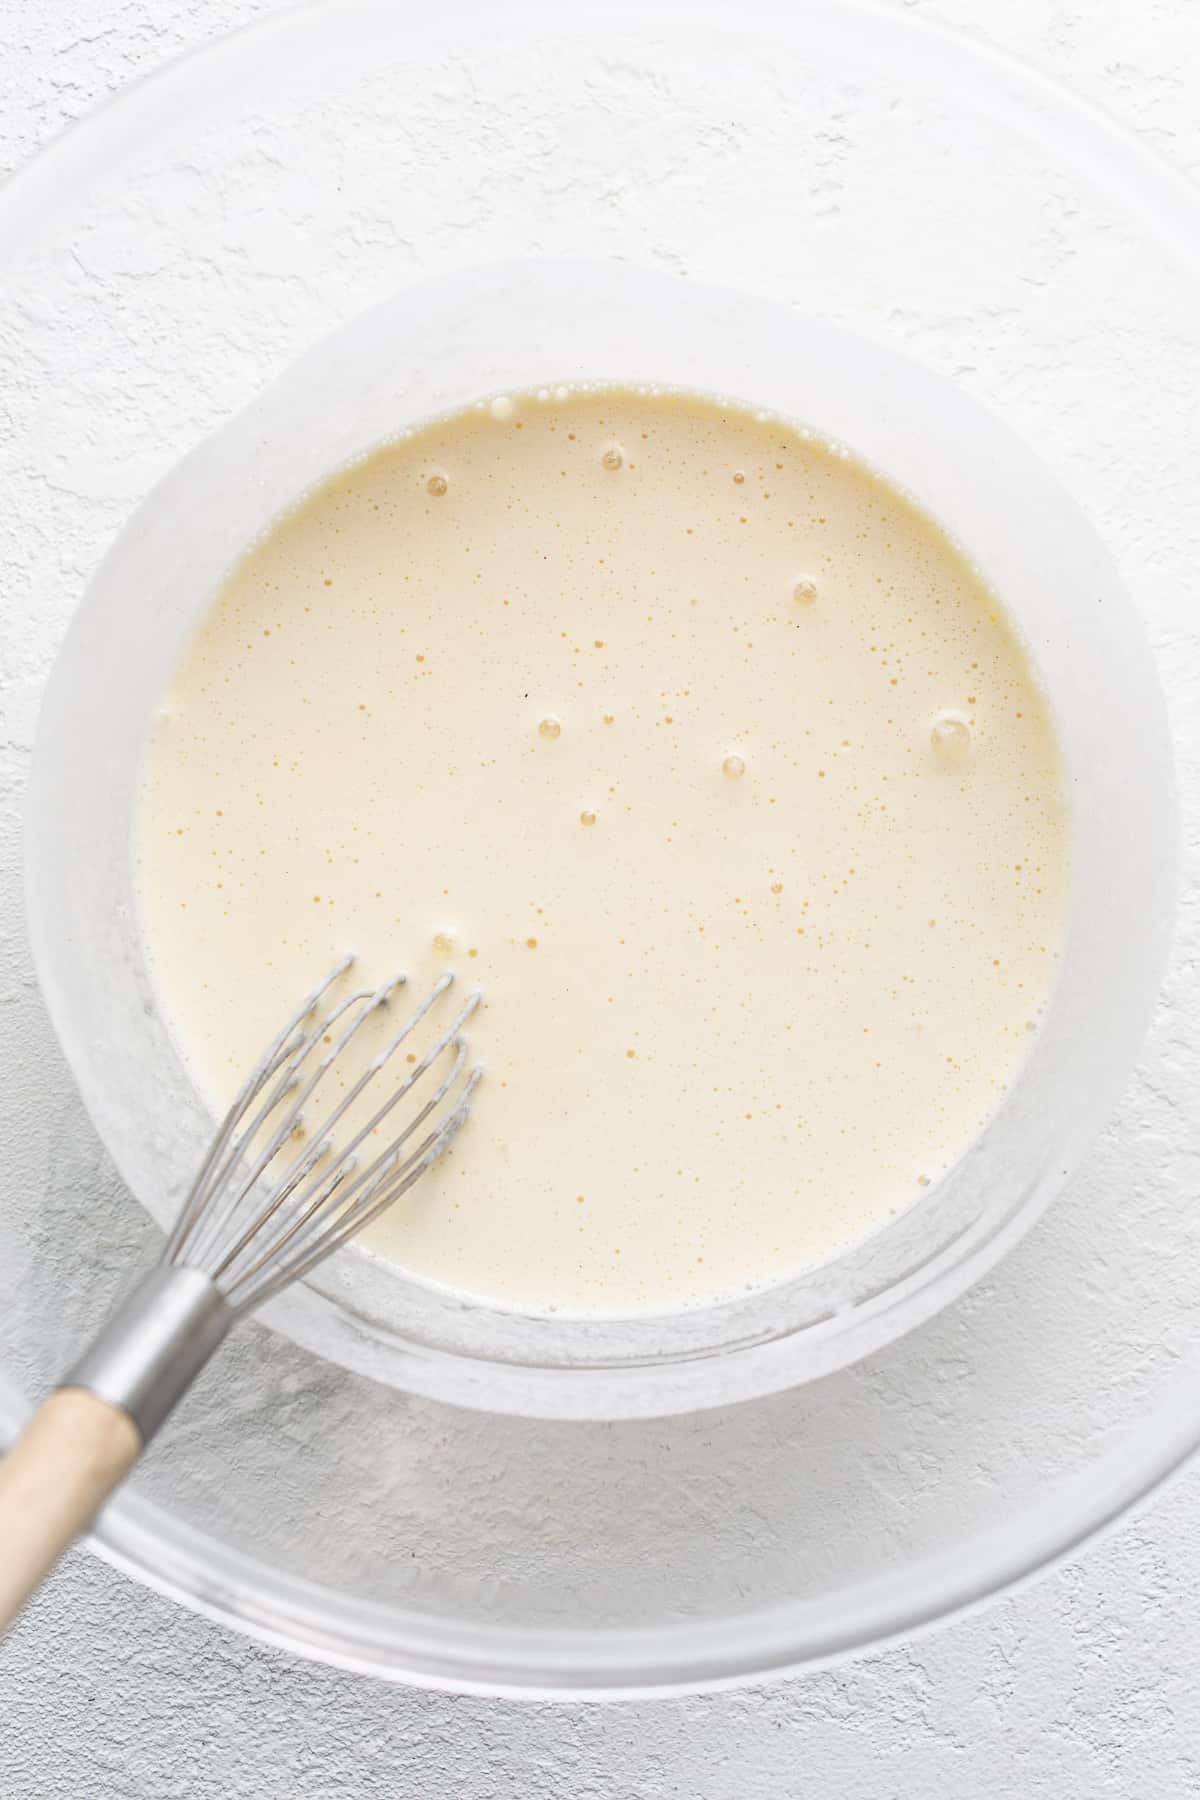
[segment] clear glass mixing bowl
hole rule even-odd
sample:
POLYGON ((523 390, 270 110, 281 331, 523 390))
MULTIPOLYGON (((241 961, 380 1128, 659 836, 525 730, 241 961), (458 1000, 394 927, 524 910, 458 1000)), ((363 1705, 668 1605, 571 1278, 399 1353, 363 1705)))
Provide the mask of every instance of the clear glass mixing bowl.
MULTIPOLYGON (((392 412, 577 373, 713 386, 809 420, 903 477, 976 554, 1016 612, 1053 695, 1074 780, 1076 880, 1061 988, 1019 1088, 950 1182, 851 1272, 702 1320, 698 1342, 660 1325, 588 1337, 378 1288, 353 1260, 230 1347, 101 1524, 100 1544, 147 1581, 304 1652, 399 1678, 516 1693, 632 1693, 726 1681, 841 1654, 946 1612, 1036 1567, 1146 1490, 1200 1435, 1190 1373, 1200 1252, 1183 1195, 1198 1144, 1185 1097, 1197 1050, 1185 1007, 1192 908, 1134 1096, 1100 1150, 1035 1233, 965 1295, 1058 1187, 1125 1079, 1163 955, 1171 882, 1170 766, 1152 666, 1102 539, 1151 627, 1171 697, 1189 677, 1184 612, 1197 517, 1186 472, 1200 431, 1186 384, 1198 341, 1192 198, 1100 125, 1018 73, 889 15, 818 2, 799 14, 579 7, 570 18, 448 5, 427 18, 364 4, 304 8, 174 67, 60 142, 0 202, 1 350, 14 427, 3 453, 13 498, 12 589, 31 598, 5 655, 6 784, 19 791, 40 681, 91 578, 46 705, 31 805, 32 928, 50 1007, 107 1145, 147 1206, 169 1208, 201 1120, 144 988, 130 906, 127 825, 137 744, 182 630, 226 553, 213 518, 233 533, 302 486, 243 408, 298 356, 370 304, 400 293, 386 381, 367 357, 346 428, 383 436, 392 412), (223 483, 227 512, 191 507, 190 481, 223 483)), ((6 1420, 11 1427, 153 1245, 155 1229, 103 1160, 69 1096, 15 937, 7 942, 0 1042, 15 1175, 0 1216, 6 1420)), ((1184 808, 1194 817, 1194 750, 1177 718, 1184 808)), ((318 390, 291 377, 299 425, 318 390)))

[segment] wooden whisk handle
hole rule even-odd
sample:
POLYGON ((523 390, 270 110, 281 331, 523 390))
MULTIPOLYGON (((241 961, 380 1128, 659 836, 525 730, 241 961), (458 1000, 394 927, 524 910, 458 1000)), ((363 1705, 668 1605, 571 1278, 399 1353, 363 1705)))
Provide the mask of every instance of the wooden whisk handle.
POLYGON ((9 1625, 69 1545, 89 1525, 99 1508, 132 1468, 142 1450, 142 1438, 129 1413, 83 1388, 60 1388, 44 1401, 19 1439, 0 1464, 0 1634, 9 1625))

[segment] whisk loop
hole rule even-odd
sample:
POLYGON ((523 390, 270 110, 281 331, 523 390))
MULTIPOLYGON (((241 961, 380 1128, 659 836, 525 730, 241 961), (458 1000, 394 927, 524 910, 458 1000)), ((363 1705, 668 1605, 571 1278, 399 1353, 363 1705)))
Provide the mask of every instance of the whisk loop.
POLYGON ((336 1140, 337 1128, 453 984, 454 976, 444 973, 314 1126, 307 1123, 307 1110, 328 1088, 327 1076, 344 1065, 345 1053, 367 1022, 388 1006, 407 983, 403 976, 326 1005, 328 995, 352 965, 348 957, 313 991, 261 1059, 227 1113, 165 1249, 165 1262, 197 1268, 212 1276, 230 1307, 245 1311, 306 1272, 401 1195, 442 1154, 464 1122, 480 1070, 467 1067, 469 1051, 461 1032, 481 999, 473 993, 366 1120, 355 1126, 343 1145, 336 1140), (448 1065, 426 1096, 413 1098, 413 1114, 361 1172, 355 1155, 444 1058, 448 1065), (413 1140, 426 1123, 430 1128, 414 1145, 413 1140))
POLYGON ((346 995, 336 992, 354 962, 347 956, 307 998, 266 1050, 220 1124, 155 1269, 130 1297, 67 1378, 130 1412, 145 1440, 163 1418, 235 1319, 299 1279, 408 1191, 444 1152, 465 1122, 480 1072, 462 1031, 481 1000, 475 991, 439 1026, 431 1020, 455 978, 446 972, 384 1038, 359 1073, 353 1075, 355 1040, 388 1015, 408 983, 403 976, 346 995), (394 1061, 407 1044, 406 1062, 394 1061))

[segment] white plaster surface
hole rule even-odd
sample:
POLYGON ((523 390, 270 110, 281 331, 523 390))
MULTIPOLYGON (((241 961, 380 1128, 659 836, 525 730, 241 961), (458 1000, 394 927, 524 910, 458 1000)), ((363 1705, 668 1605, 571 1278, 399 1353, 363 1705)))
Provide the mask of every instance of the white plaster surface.
MULTIPOLYGON (((0 1796, 141 1800, 350 1796, 596 1796, 738 1800, 838 1796, 877 1800, 952 1794, 968 1800, 1049 1795, 1169 1799, 1200 1793, 1200 1696, 1194 1676, 1195 1625, 1200 1613, 1200 1469, 1194 1469, 1107 1541, 1033 1585, 924 1638, 836 1670, 731 1694, 609 1707, 516 1704, 422 1694, 337 1674, 242 1640, 145 1592, 88 1555, 75 1553, 0 1652, 0 1796)), ((1111 112, 1189 173, 1200 167, 1200 8, 1183 0, 1088 8, 1058 0, 1013 0, 1001 9, 973 0, 944 0, 912 10, 1017 53, 1111 112)), ((269 7, 249 0, 11 0, 0 16, 0 166, 13 167, 55 131, 176 51, 203 42, 269 7)), ((57 1132, 86 1169, 88 1129, 76 1112, 58 1110, 57 1132)))

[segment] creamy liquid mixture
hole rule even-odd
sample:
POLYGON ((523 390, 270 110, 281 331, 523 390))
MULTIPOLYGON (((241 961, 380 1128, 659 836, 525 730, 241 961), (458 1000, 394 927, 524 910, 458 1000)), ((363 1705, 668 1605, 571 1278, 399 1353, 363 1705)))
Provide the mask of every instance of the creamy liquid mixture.
POLYGON ((293 1003, 349 948, 368 983, 404 968, 415 994, 447 966, 487 996, 471 1036, 488 1069, 470 1123, 448 1158, 372 1230, 376 1248, 417 1274, 520 1308, 613 1311, 691 1303, 780 1278, 832 1253, 909 1205, 978 1130, 1016 1071, 1052 979, 1065 883, 1066 814, 1048 710, 994 595, 934 524, 873 472, 786 424, 687 395, 564 390, 494 402, 415 432, 333 479, 277 523, 228 578, 181 664, 148 751, 139 854, 145 929, 166 1014, 213 1107, 223 1106, 293 1003))

